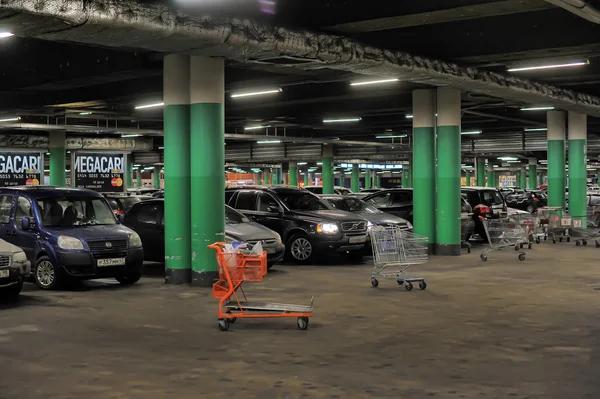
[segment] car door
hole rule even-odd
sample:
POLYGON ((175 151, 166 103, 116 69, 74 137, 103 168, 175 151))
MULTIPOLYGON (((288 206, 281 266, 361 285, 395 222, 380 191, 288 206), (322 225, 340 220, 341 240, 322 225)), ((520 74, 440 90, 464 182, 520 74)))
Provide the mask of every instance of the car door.
POLYGON ((384 212, 387 212, 387 208, 391 205, 391 199, 392 197, 391 192, 382 192, 371 196, 367 199, 364 200, 369 204, 384 212))
POLYGON ((283 209, 276 199, 270 194, 266 192, 258 192, 256 199, 256 211, 254 214, 253 220, 277 232, 281 235, 283 232, 283 209))
POLYGON ((239 212, 253 221, 256 221, 257 214, 256 213, 256 208, 255 204, 257 191, 253 190, 241 190, 235 193, 238 194, 230 200, 228 205, 235 209, 239 212))
POLYGON ((413 221, 413 200, 412 191, 394 191, 392 195, 390 204, 385 212, 386 212, 405 219, 412 223, 413 221))
POLYGON ((29 261, 34 262, 36 258, 35 249, 35 243, 39 240, 38 223, 34 213, 34 205, 29 198, 19 193, 13 207, 13 217, 11 223, 9 224, 11 233, 11 240, 6 240, 21 248, 25 253, 29 261), (22 221, 26 216, 30 221, 30 226, 29 230, 24 230, 22 227, 22 221))
POLYGON ((149 260, 160 261, 164 260, 164 255, 161 257, 160 249, 162 244, 164 248, 164 229, 160 225, 160 214, 163 212, 160 210, 162 203, 141 203, 135 207, 131 209, 136 211, 132 216, 134 224, 131 226, 140 236, 143 245, 145 258, 149 260))
POLYGON ((0 192, 0 238, 8 242, 12 242, 12 236, 13 232, 12 225, 12 211, 14 198, 13 194, 5 192, 0 192))

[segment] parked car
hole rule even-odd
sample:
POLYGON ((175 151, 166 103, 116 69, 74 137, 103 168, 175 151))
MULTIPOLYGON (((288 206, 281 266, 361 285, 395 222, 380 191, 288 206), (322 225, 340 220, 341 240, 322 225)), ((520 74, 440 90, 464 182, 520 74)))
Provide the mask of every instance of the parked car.
MULTIPOLYGON (((165 256, 164 231, 164 199, 154 199, 134 204, 123 220, 124 225, 136 231, 140 236, 145 249, 144 254, 146 260, 151 261, 164 262, 165 256)), ((234 242, 241 241, 253 244, 260 242, 263 248, 267 253, 267 261, 269 269, 284 258, 285 249, 279 234, 257 223, 253 223, 240 213, 225 205, 226 224, 225 229, 225 237, 227 242, 234 242)))
MULTIPOLYGON (((347 188, 338 186, 334 186, 334 194, 341 195, 347 195, 351 193, 351 190, 347 188)), ((306 186, 303 188, 314 194, 323 194, 323 187, 321 186, 306 186)))
POLYGON ((540 207, 547 205, 546 195, 540 191, 529 191, 517 190, 504 196, 507 206, 517 209, 523 210, 529 213, 533 213, 540 207))
POLYGON ((31 271, 31 264, 24 251, 20 248, 3 240, 0 240, 0 298, 12 298, 16 297, 20 294, 24 281, 30 277, 31 271))
POLYGON ((160 190, 151 194, 152 197, 155 198, 164 198, 164 190, 160 190))
POLYGON ((353 213, 365 218, 370 224, 370 226, 384 226, 397 225, 403 230, 412 230, 413 226, 407 220, 391 214, 382 212, 373 206, 353 196, 331 195, 321 195, 320 197, 325 200, 336 209, 353 213))
POLYGON ((360 192, 363 193, 373 193, 378 192, 383 190, 380 188, 370 188, 368 189, 361 189, 360 192))
POLYGON ((366 244, 368 221, 361 217, 347 212, 336 210, 315 195, 305 190, 293 188, 276 187, 270 188, 259 187, 255 188, 235 188, 227 189, 225 193, 226 203, 241 212, 249 218, 281 234, 287 253, 294 261, 304 263, 312 260, 317 253, 326 254, 336 253, 347 254, 361 254, 366 244))
POLYGON ((103 193, 104 196, 113 210, 116 216, 119 217, 124 216, 130 209, 134 204, 147 200, 153 199, 153 196, 143 195, 129 195, 118 193, 103 193))
POLYGON ((112 210, 104 197, 99 193, 86 189, 39 187, 7 187, 0 189, 0 224, 5 225, 0 230, 0 238, 23 249, 32 266, 33 277, 39 288, 46 289, 58 288, 67 279, 88 279, 104 277, 113 277, 123 284, 133 284, 141 278, 143 263, 143 249, 139 235, 127 227, 120 225, 112 210))
POLYGON ((493 219, 503 217, 507 215, 507 206, 506 202, 498 189, 490 187, 461 187, 461 193, 464 199, 470 204, 473 209, 473 219, 475 223, 474 233, 479 235, 482 239, 487 239, 483 223, 480 217, 493 219))
POLYGON ((127 188, 127 193, 139 195, 151 195, 157 192, 162 191, 160 188, 148 187, 142 187, 136 188, 138 187, 127 188))

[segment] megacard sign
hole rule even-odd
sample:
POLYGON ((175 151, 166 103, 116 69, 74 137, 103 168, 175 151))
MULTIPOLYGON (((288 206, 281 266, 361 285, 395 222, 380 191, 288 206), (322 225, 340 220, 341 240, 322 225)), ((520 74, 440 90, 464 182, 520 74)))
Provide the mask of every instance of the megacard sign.
POLYGON ((42 169, 42 153, 24 153, 0 153, 0 186, 19 186, 23 185, 32 186, 36 186, 40 184, 42 169))
POLYGON ((75 159, 75 186, 78 187, 91 189, 104 192, 114 192, 123 191, 124 187, 124 154, 92 153, 85 154, 76 154, 75 159))

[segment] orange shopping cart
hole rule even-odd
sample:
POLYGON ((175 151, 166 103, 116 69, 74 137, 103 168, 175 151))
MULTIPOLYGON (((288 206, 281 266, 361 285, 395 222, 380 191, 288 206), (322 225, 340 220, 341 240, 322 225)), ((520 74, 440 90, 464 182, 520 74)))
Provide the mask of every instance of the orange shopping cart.
POLYGON ((314 295, 309 306, 302 305, 256 302, 249 302, 242 287, 243 281, 262 281, 267 273, 267 256, 266 251, 259 255, 247 254, 240 252, 225 252, 226 243, 218 242, 207 247, 215 249, 219 271, 219 281, 213 284, 213 297, 220 299, 218 310, 218 323, 220 331, 227 331, 231 324, 235 323, 238 318, 267 318, 296 317, 298 329, 304 330, 308 328, 309 318, 313 316, 314 295))

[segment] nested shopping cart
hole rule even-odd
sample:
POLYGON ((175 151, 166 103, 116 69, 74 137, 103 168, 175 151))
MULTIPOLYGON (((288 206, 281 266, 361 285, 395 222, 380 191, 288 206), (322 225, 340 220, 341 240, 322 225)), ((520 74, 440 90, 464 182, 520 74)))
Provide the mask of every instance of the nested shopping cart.
POLYGON ((272 318, 293 317, 297 318, 297 325, 299 329, 304 330, 308 328, 309 318, 313 315, 314 295, 309 306, 302 305, 256 302, 249 302, 241 285, 246 281, 262 281, 267 273, 267 252, 257 255, 247 254, 240 252, 225 252, 225 243, 218 242, 207 247, 215 249, 219 271, 219 279, 212 287, 213 297, 220 299, 218 310, 218 325, 221 331, 227 331, 231 324, 235 323, 238 318, 272 318))
POLYGON ((420 289, 424 290, 427 286, 424 278, 411 276, 406 275, 406 270, 409 266, 422 264, 427 262, 428 258, 428 238, 403 230, 397 226, 377 226, 370 230, 374 265, 371 275, 371 283, 373 287, 377 287, 380 279, 396 280, 399 285, 404 285, 405 289, 409 291, 413 289, 413 283, 418 282, 420 289))
POLYGON ((480 258, 484 262, 488 260, 488 255, 492 252, 502 250, 513 249, 518 252, 518 258, 521 262, 525 260, 525 252, 521 249, 522 245, 529 244, 529 232, 515 220, 507 218, 499 219, 487 219, 482 221, 489 244, 481 253, 480 258))
POLYGON ((569 232, 569 235, 575 239, 575 244, 578 246, 586 246, 589 241, 594 241, 596 248, 600 248, 600 232, 599 228, 600 216, 600 209, 594 207, 592 208, 588 208, 587 213, 585 217, 580 217, 572 216, 572 227, 569 232))
POLYGON ((570 231, 573 226, 573 218, 560 207, 546 207, 538 209, 538 211, 541 223, 547 223, 546 234, 545 238, 551 238, 553 243, 566 241, 567 242, 571 242, 570 231))
POLYGON ((522 249, 526 244, 529 249, 532 249, 532 244, 534 241, 539 244, 541 240, 545 233, 544 233, 539 224, 539 220, 537 214, 532 214, 527 213, 523 214, 515 214, 508 217, 513 220, 520 226, 524 229, 527 235, 527 243, 521 243, 520 246, 522 249))

